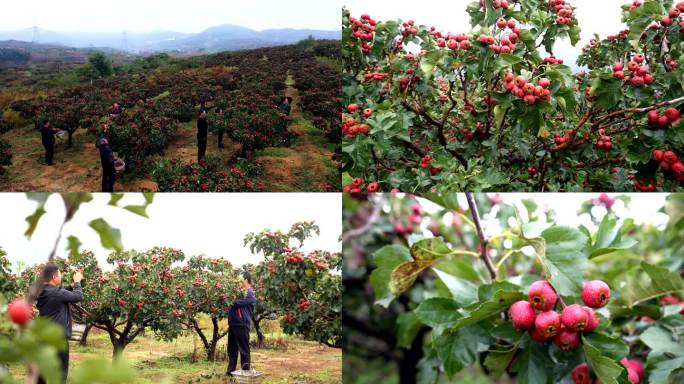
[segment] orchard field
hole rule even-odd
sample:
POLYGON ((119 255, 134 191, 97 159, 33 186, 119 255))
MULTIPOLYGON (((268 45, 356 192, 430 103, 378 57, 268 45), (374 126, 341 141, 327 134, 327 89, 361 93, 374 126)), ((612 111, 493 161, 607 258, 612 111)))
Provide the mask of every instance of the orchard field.
POLYGON ((100 161, 95 142, 107 126, 111 148, 126 165, 114 189, 126 191, 340 191, 338 158, 341 103, 339 97, 339 42, 306 40, 295 45, 181 58, 160 54, 140 58, 113 66, 107 56, 93 56, 89 64, 59 72, 30 67, 22 71, 0 71, 3 87, 0 93, 0 189, 7 191, 100 191, 100 161), (65 131, 56 144, 56 166, 45 167, 38 126, 47 117, 53 126, 65 131), (206 163, 197 163, 196 122, 200 108, 208 108, 209 134, 206 163), (275 109, 286 95, 293 98, 291 115, 286 118, 275 109), (121 115, 109 115, 115 101, 125 109, 121 115), (223 133, 223 149, 218 146, 218 133, 223 133), (222 117, 215 112, 220 109, 225 110, 222 117))
MULTIPOLYGON (((104 381, 108 383, 153 382, 225 382, 228 311, 233 302, 245 296, 243 271, 249 271, 257 300, 253 313, 252 367, 264 373, 268 383, 335 383, 340 381, 342 359, 340 254, 324 250, 301 251, 307 239, 320 235, 320 227, 314 223, 305 221, 295 223, 287 230, 263 230, 244 234, 244 252, 264 256, 259 263, 236 266, 227 258, 186 255, 180 248, 156 247, 143 251, 123 249, 118 231, 100 217, 89 225, 99 234, 103 246, 113 251, 104 262, 92 252, 80 249, 80 240, 70 235, 66 257, 55 256, 57 244, 46 260, 56 264, 62 272, 62 286, 71 285, 74 273, 83 272, 83 302, 71 305, 73 322, 82 326, 83 336, 73 339, 71 353, 74 358, 68 381, 77 384, 104 381)), ((39 276, 45 264, 25 265, 17 255, 8 255, 0 248, 0 380, 8 383, 31 374, 31 366, 50 379, 58 376, 56 351, 64 347, 63 329, 48 320, 33 315, 30 304, 41 286, 39 276)), ((91 201, 88 194, 63 194, 62 198, 69 212, 64 220, 69 223, 82 204, 91 201)), ((27 236, 31 237, 43 214, 28 217, 27 236)), ((153 197, 149 194, 146 205, 121 207, 143 216, 153 197)), ((41 195, 36 212, 41 212, 48 195, 41 195)), ((122 195, 112 195, 111 205, 116 206, 122 195)))
POLYGON ((344 383, 403 383, 596 384, 671 384, 684 382, 684 268, 682 232, 684 213, 684 194, 653 195, 637 200, 638 195, 535 194, 428 194, 421 198, 406 194, 347 194, 344 201, 344 305, 343 334, 345 338, 344 383), (639 204, 652 206, 636 216, 639 204))
POLYGON ((343 86, 346 109, 343 118, 343 183, 345 192, 378 191, 430 192, 455 191, 678 191, 684 181, 683 142, 684 82, 684 2, 667 0, 634 0, 623 5, 615 1, 615 15, 620 15, 625 28, 604 36, 594 35, 593 25, 579 25, 573 0, 478 0, 466 5, 471 24, 459 26, 457 30, 437 30, 422 11, 424 19, 380 20, 358 8, 355 15, 343 9, 343 86), (576 46, 582 37, 593 36, 575 63, 567 63, 555 56, 561 38, 576 46))

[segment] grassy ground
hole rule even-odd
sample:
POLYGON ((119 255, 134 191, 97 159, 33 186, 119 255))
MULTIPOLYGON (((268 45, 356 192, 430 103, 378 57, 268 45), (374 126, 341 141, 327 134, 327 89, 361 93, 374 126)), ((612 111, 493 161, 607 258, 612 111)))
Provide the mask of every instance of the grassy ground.
MULTIPOLYGON (((99 153, 95 146, 93 137, 88 135, 84 129, 78 129, 74 135, 74 148, 67 148, 65 139, 57 142, 55 153, 55 166, 45 166, 43 158, 44 152, 39 135, 32 124, 6 132, 1 137, 12 145, 13 163, 7 170, 7 174, 0 178, 0 191, 62 191, 66 192, 99 191, 101 187, 101 175, 99 153)), ((290 128, 297 136, 289 147, 268 148, 256 154, 254 160, 263 165, 264 171, 262 178, 267 191, 325 191, 327 184, 339 190, 340 178, 337 166, 332 160, 334 145, 328 142, 320 131, 313 126, 309 116, 300 112, 298 105, 299 96, 293 80, 289 75, 286 94, 294 98, 291 114, 293 121, 290 128)), ((179 124, 175 135, 171 138, 165 158, 180 159, 188 163, 196 161, 197 152, 196 133, 196 120, 179 124)), ((218 149, 216 135, 210 135, 207 148, 207 155, 218 155, 228 162, 240 149, 239 145, 224 137, 225 149, 218 149)), ((148 178, 125 182, 117 179, 115 191, 156 191, 157 185, 148 178)))
MULTIPOLYGON (((171 343, 158 341, 150 334, 138 338, 125 349, 123 357, 137 369, 137 379, 135 383, 145 384, 160 383, 200 383, 217 384, 230 382, 224 376, 227 367, 226 356, 226 339, 224 338, 217 349, 217 362, 208 362, 204 360, 204 351, 200 341, 192 336, 184 336, 171 343)), ((277 344, 278 348, 252 349, 252 363, 255 369, 265 372, 264 384, 284 384, 289 383, 312 384, 332 384, 341 382, 342 353, 340 349, 335 349, 283 335, 272 334, 266 336, 272 346, 277 344)), ((71 371, 85 360, 110 356, 112 349, 107 335, 102 332, 95 332, 89 337, 88 346, 84 347, 72 343, 70 347, 71 371)), ((10 367, 11 374, 23 380, 24 367, 14 365, 10 367)))

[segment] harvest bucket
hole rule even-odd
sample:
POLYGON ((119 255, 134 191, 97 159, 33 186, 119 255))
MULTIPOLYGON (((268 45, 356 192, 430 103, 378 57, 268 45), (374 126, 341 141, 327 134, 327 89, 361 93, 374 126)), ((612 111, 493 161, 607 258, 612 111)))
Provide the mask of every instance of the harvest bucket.
POLYGON ((115 167, 116 172, 118 173, 124 170, 125 168, 125 163, 123 160, 117 159, 119 160, 116 160, 114 165, 115 167))
POLYGON ((259 372, 255 370, 236 370, 231 373, 236 382, 240 384, 258 384, 262 382, 264 378, 263 376, 264 374, 263 372, 259 372))

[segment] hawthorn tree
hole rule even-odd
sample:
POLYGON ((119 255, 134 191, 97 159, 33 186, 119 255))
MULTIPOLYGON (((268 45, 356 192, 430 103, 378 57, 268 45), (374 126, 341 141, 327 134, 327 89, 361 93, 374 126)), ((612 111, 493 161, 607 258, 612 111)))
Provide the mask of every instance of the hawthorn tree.
POLYGON ((253 322, 255 331, 257 335, 257 347, 261 348, 265 347, 265 337, 260 323, 264 320, 276 320, 278 316, 278 307, 273 302, 268 294, 264 279, 260 278, 262 271, 268 271, 268 267, 264 268, 262 266, 263 262, 258 265, 248 264, 242 266, 243 270, 248 271, 256 279, 253 283, 253 286, 257 300, 254 313, 253 322))
POLYGON ((320 232, 319 227, 312 222, 299 222, 292 225, 288 232, 264 230, 257 233, 250 233, 245 236, 245 245, 249 245, 251 252, 264 254, 264 261, 257 268, 256 278, 259 284, 263 284, 263 293, 275 306, 282 317, 281 326, 285 334, 297 334, 308 340, 314 340, 334 348, 342 348, 342 343, 340 331, 342 306, 341 301, 341 279, 339 274, 341 254, 318 250, 306 254, 301 251, 304 241, 309 237, 320 232))
POLYGON ((574 46, 579 42, 580 29, 570 0, 526 0, 516 1, 480 0, 467 5, 472 27, 471 31, 441 31, 409 21, 376 21, 369 14, 353 15, 343 9, 343 88, 347 110, 343 117, 344 190, 353 192, 382 190, 423 191, 465 190, 558 191, 608 190, 630 191, 679 190, 684 179, 684 171, 681 133, 684 123, 680 116, 684 103, 684 15, 684 3, 667 0, 636 0, 622 9, 622 19, 628 29, 602 39, 596 36, 578 59, 579 69, 572 68, 554 55, 555 42, 567 37, 574 46))
POLYGON ((636 224, 610 210, 615 199, 604 196, 581 208, 584 213, 599 205, 608 209, 604 217, 594 222, 596 229, 556 225, 553 210, 540 209, 533 200, 522 200, 515 206, 502 203, 498 196, 438 194, 425 196, 438 205, 436 210, 425 211, 420 200, 410 196, 347 195, 344 202, 345 242, 344 299, 345 381, 356 382, 345 372, 363 373, 361 380, 385 379, 397 375, 400 383, 436 383, 443 375, 451 379, 466 367, 476 365, 493 380, 505 375, 520 383, 591 383, 595 376, 602 383, 669 383, 682 381, 683 347, 681 342, 684 302, 684 263, 679 255, 684 202, 681 195, 670 195, 664 209, 671 219, 666 229, 636 224), (396 362, 396 368, 381 362, 396 362))
POLYGON ((174 268, 174 274, 179 277, 180 281, 175 287, 175 295, 177 299, 177 303, 172 311, 173 316, 179 319, 184 327, 196 333, 200 339, 206 351, 208 361, 214 361, 216 349, 219 341, 227 335, 229 329, 220 327, 220 321, 226 318, 231 304, 237 299, 243 297, 242 280, 239 270, 233 269, 231 263, 225 259, 211 259, 200 255, 191 257, 185 266, 174 268), (199 322, 201 314, 209 316, 212 326, 210 335, 205 334, 199 322))

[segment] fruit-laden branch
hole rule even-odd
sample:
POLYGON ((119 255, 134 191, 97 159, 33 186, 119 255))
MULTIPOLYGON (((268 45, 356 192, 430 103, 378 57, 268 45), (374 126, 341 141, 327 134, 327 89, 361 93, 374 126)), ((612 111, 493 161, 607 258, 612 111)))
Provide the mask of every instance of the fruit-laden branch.
POLYGON ((684 101, 684 96, 677 98, 672 100, 660 102, 655 104, 651 106, 640 108, 631 108, 615 111, 601 117, 595 121, 595 124, 598 124, 604 121, 613 117, 623 115, 629 113, 643 113, 660 107, 673 105, 684 101))
POLYGON ((476 229, 479 238, 481 251, 481 257, 490 274, 492 280, 496 280, 497 274, 492 262, 491 258, 489 257, 487 245, 488 245, 488 240, 485 235, 483 231, 479 214, 476 204, 475 199, 473 194, 469 192, 466 192, 466 196, 467 200, 476 229))

